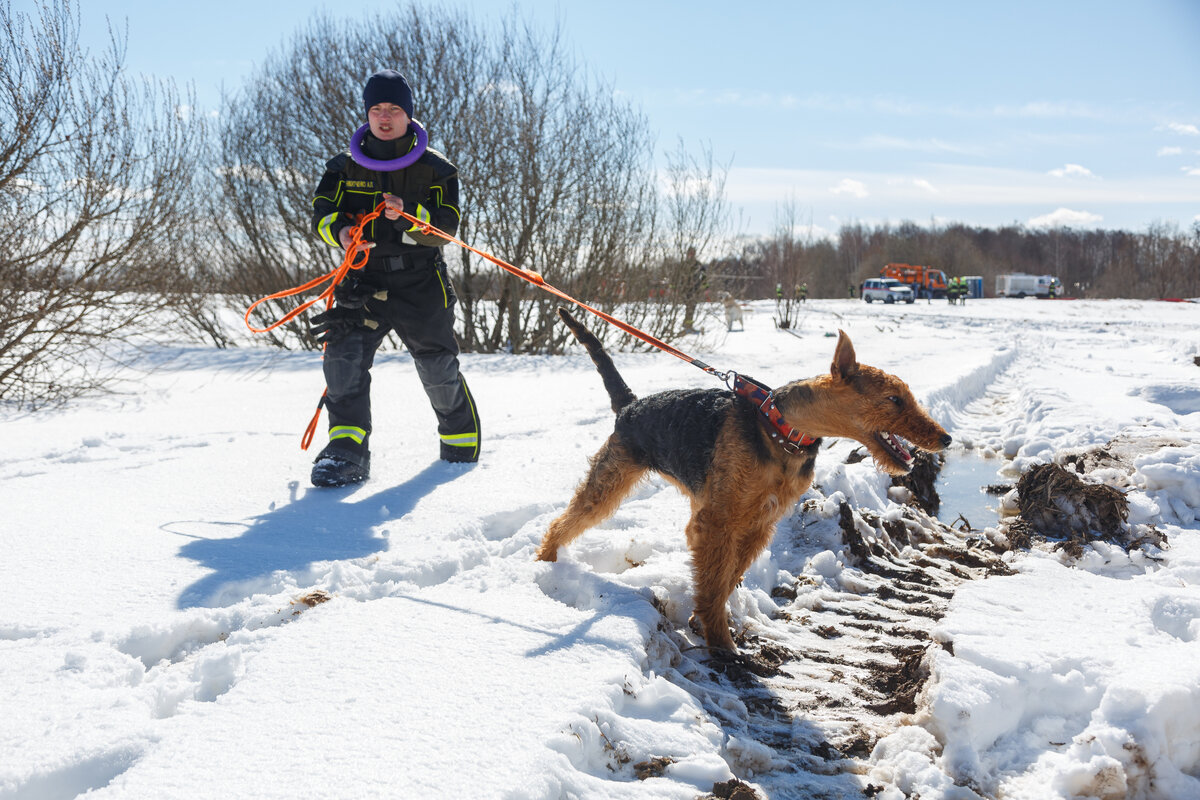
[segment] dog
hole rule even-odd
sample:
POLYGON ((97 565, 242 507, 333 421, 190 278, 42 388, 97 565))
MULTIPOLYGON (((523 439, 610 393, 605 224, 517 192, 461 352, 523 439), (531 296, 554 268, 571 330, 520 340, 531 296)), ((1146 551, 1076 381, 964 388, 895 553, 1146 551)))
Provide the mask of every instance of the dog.
POLYGON ((903 380, 874 367, 858 364, 850 338, 840 330, 829 374, 789 383, 771 393, 739 375, 760 393, 718 389, 668 390, 639 399, 633 394, 594 335, 562 307, 557 312, 596 364, 616 415, 615 430, 591 460, 590 469, 563 514, 552 521, 535 555, 541 561, 556 561, 559 549, 612 514, 630 491, 650 470, 661 474, 690 498, 691 516, 684 531, 692 559, 694 607, 691 624, 699 627, 710 650, 736 653, 725 603, 757 555, 766 547, 780 518, 810 487, 821 437, 851 437, 865 446, 880 469, 896 476, 910 471, 914 456, 902 438, 924 450, 937 451, 951 444, 951 436, 922 409, 903 380))
POLYGON ((723 292, 721 298, 724 308, 724 313, 728 333, 733 331, 733 323, 736 321, 744 332, 743 310, 737 300, 728 292, 723 292))

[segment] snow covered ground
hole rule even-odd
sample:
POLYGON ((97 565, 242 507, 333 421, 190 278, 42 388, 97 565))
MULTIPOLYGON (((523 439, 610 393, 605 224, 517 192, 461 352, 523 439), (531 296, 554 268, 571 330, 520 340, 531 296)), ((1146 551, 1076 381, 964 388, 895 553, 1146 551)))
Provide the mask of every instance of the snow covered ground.
MULTIPOLYGON (((291 798, 295 797, 582 798, 695 798, 736 777, 769 798, 1200 798, 1200 366, 1200 305, 1169 302, 1024 300, 885 306, 848 300, 810 301, 794 334, 773 329, 771 303, 748 304, 745 331, 726 335, 713 307, 703 336, 680 343, 708 363, 776 384, 828 370, 838 327, 850 334, 861 361, 900 375, 956 439, 948 459, 988 459, 990 483, 1015 483, 1018 473, 1063 453, 1108 444, 1124 461, 1090 474, 1128 492, 1131 525, 1155 525, 1170 541, 1166 550, 1095 545, 1075 562, 1045 545, 1005 556, 1011 575, 940 562, 905 542, 874 568, 850 551, 838 521, 841 506, 870 539, 912 523, 869 460, 846 463, 856 444, 834 440, 818 461, 815 487, 788 515, 729 603, 749 669, 729 669, 711 659, 688 628, 690 578, 682 531, 688 505, 665 480, 646 481, 611 519, 563 550, 558 564, 535 563, 532 552, 613 424, 608 400, 587 357, 464 356, 462 363, 484 420, 484 457, 475 467, 439 463, 432 416, 406 353, 380 357, 375 370, 374 477, 361 487, 313 490, 298 441, 323 387, 318 354, 164 347, 149 352, 123 393, 40 414, 3 413, 1 537, 6 591, 0 622, 0 798, 291 798), (927 679, 899 703, 887 675, 906 661, 927 679)), ((667 354, 627 354, 614 359, 636 393, 716 381, 667 354)), ((997 529, 960 536, 996 541, 997 529)))

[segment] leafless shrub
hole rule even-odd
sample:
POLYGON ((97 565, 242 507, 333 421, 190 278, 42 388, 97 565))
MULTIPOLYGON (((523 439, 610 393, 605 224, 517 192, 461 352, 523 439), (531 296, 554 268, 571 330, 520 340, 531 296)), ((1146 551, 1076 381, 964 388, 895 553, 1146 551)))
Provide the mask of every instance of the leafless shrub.
POLYGON ((203 139, 202 123, 189 115, 174 87, 130 79, 123 72, 124 38, 112 33, 109 47, 97 56, 80 49, 78 7, 67 0, 48 0, 37 6, 36 16, 13 11, 9 2, 0 5, 0 240, 0 400, 26 406, 60 401, 106 385, 115 347, 142 330, 142 324, 174 302, 176 220, 187 213, 195 143, 203 139))

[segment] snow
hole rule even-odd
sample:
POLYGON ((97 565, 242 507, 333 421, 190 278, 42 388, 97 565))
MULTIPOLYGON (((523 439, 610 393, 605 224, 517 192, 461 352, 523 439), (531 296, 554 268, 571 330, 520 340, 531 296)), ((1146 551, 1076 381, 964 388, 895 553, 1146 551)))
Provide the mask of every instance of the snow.
MULTIPOLYGON (((943 617, 907 619, 930 675, 912 713, 862 714, 873 748, 845 759, 819 759, 811 742, 838 741, 847 728, 815 704, 776 692, 788 735, 756 738, 752 693, 719 676, 689 628, 690 571, 682 530, 688 503, 661 478, 642 483, 613 517, 562 550, 558 564, 536 563, 532 552, 612 427, 608 400, 586 355, 551 358, 467 354, 462 361, 484 424, 484 457, 474 468, 438 462, 433 418, 406 353, 383 355, 374 369, 373 477, 358 488, 314 490, 298 441, 323 387, 318 355, 249 348, 221 351, 162 343, 131 365, 123 392, 34 415, 2 410, 6 596, 0 622, 0 798, 252 798, 420 796, 490 798, 696 798, 735 776, 768 797, 905 798, 1200 798, 1200 371, 1200 306, 1188 303, 1024 300, 884 306, 845 300, 809 300, 793 333, 773 329, 771 302, 746 304, 745 332, 726 333, 713 303, 702 334, 680 348, 721 369, 736 369, 773 385, 828 370, 838 327, 849 333, 861 361, 900 375, 956 440, 949 457, 985 457, 1001 483, 1054 456, 1109 443, 1125 462, 1091 474, 1129 493, 1131 525, 1156 525, 1170 547, 1094 545, 1076 562, 1046 545, 1007 556, 1014 574, 958 582, 943 617), (642 780, 638 764, 669 758, 642 780)), ((868 602, 884 579, 863 572, 840 540, 839 503, 895 521, 903 520, 889 481, 867 461, 845 463, 856 444, 837 440, 818 460, 815 486, 788 515, 729 603, 735 630, 801 655, 785 664, 800 693, 863 703, 821 669, 853 674, 854 630, 824 639, 813 632, 831 606, 868 602), (795 586, 794 601, 772 591, 795 586)), ((615 361, 635 393, 714 384, 716 379, 664 353, 616 354, 615 361)))

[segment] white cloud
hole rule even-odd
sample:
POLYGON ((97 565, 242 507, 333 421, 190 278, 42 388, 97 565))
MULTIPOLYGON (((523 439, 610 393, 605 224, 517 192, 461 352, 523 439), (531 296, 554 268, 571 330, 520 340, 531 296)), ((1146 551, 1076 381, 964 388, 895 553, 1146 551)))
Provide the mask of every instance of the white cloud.
MULTIPOLYGON (((925 165, 908 175, 877 171, 731 167, 726 188, 729 201, 746 212, 749 229, 756 234, 769 234, 777 225, 778 205, 789 202, 812 209, 817 217, 834 213, 833 225, 861 223, 870 226, 912 219, 920 224, 934 216, 986 227, 1027 221, 1059 208, 1088 210, 1104 217, 1094 227, 1075 222, 1080 229, 1117 226, 1135 230, 1148 219, 1169 218, 1190 226, 1193 215, 1199 211, 1196 201, 1200 178, 1186 176, 1171 169, 1098 179, 1062 179, 1048 175, 1045 169, 1012 170, 950 163, 925 165), (840 182, 852 177, 868 195, 858 197, 840 182), (936 195, 913 184, 917 178, 926 180, 937 189, 936 195)), ((1200 158, 1187 158, 1170 163, 1171 168, 1189 164, 1200 169, 1200 158)))
POLYGON ((1176 146, 1170 146, 1168 147, 1161 147, 1157 152, 1157 156, 1175 156, 1183 154, 1183 148, 1176 146))
POLYGON ((1200 167, 1184 167, 1183 170, 1186 175, 1193 177, 1200 177, 1200 167))
POLYGON ((931 193, 937 193, 938 190, 928 181, 924 179, 914 179, 912 184, 917 187, 925 190, 931 193))
POLYGON ((838 234, 837 228, 829 229, 819 225, 813 224, 795 225, 791 230, 792 236, 799 240, 808 241, 815 241, 826 240, 832 242, 837 242, 838 234))
POLYGON ((1164 127, 1171 132, 1183 135, 1196 136, 1200 136, 1200 128, 1193 124, 1177 123, 1169 123, 1164 127))
POLYGON ((1085 103, 1069 101, 1059 102, 1040 101, 1027 103, 1021 106, 994 106, 993 113, 997 116, 1003 117, 1036 118, 1074 118, 1095 119, 1103 116, 1099 110, 1085 103))
MULTIPOLYGON (((978 155, 984 152, 984 148, 976 145, 965 145, 946 141, 935 138, 925 139, 907 139, 900 137, 881 135, 873 135, 860 138, 856 146, 868 149, 895 150, 938 153, 951 153, 967 155, 978 155)), ((843 147, 850 146, 849 143, 835 142, 833 146, 843 147)))
POLYGON ((829 191, 834 194, 846 194, 861 198, 867 197, 869 193, 866 188, 865 184, 856 180, 847 178, 841 180, 835 187, 831 187, 829 191))
POLYGON ((1066 177, 1070 176, 1091 177, 1096 177, 1089 169, 1077 164, 1067 164, 1062 168, 1050 170, 1048 174, 1055 177, 1066 177))
POLYGON ((1104 217, 1093 213, 1084 211, 1077 211, 1061 207, 1051 213, 1030 219, 1027 223, 1029 227, 1043 227, 1052 228, 1056 227, 1087 226, 1099 223, 1104 217))

